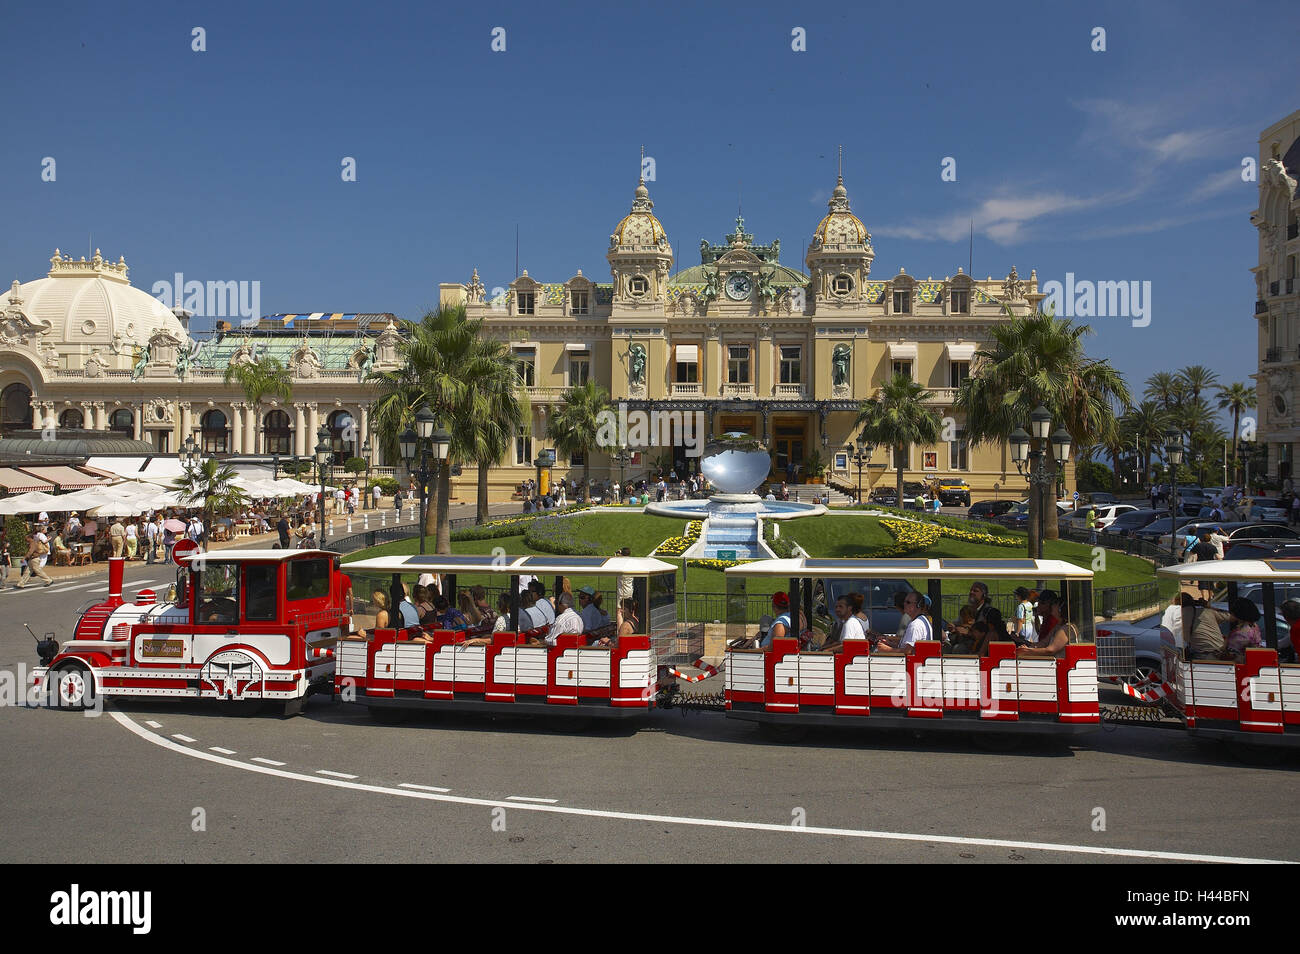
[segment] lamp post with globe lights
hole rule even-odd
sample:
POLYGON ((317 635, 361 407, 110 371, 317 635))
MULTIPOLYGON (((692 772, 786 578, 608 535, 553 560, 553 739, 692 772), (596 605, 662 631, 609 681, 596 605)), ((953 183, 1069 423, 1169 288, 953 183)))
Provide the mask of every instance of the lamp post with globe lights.
POLYGON ((1055 506, 1054 501, 1049 501, 1048 488, 1055 486, 1056 476, 1048 473, 1045 466, 1048 449, 1060 469, 1068 462, 1071 448, 1071 437, 1062 427, 1052 433, 1050 412, 1040 405, 1030 414, 1033 437, 1019 427, 1009 435, 1011 457, 1019 473, 1029 484, 1031 493, 1039 496, 1039 518, 1036 532, 1029 535, 1028 554, 1031 559, 1042 559, 1048 506, 1055 506), (1031 449, 1031 440, 1037 441, 1038 449, 1031 449))

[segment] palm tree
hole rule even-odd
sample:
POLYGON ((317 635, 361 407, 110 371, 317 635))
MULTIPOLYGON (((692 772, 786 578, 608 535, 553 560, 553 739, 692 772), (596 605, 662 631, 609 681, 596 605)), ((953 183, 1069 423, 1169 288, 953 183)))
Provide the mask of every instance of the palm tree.
MULTIPOLYGON (((912 444, 932 445, 938 442, 942 431, 942 421, 936 411, 926 404, 934 395, 905 373, 898 373, 881 387, 875 396, 862 402, 853 427, 862 426, 862 438, 875 445, 889 447, 895 455, 895 462, 906 455, 912 444)), ((896 477, 898 505, 903 506, 904 467, 898 465, 896 477)))
POLYGON ((482 337, 482 320, 468 320, 464 305, 444 306, 425 315, 419 322, 403 322, 406 334, 398 349, 402 367, 395 371, 373 372, 368 376, 379 392, 375 409, 375 422, 386 442, 395 443, 398 434, 413 423, 416 410, 427 404, 439 425, 449 429, 451 439, 448 457, 439 470, 423 532, 436 534, 435 553, 450 553, 449 502, 451 468, 457 462, 477 461, 491 449, 492 441, 483 439, 483 432, 500 427, 493 414, 503 406, 503 392, 509 387, 518 388, 519 376, 505 349, 495 340, 482 337))
POLYGON ((1184 385, 1189 393, 1192 400, 1197 402, 1200 398, 1201 392, 1217 385, 1217 374, 1204 366, 1195 365, 1184 368, 1179 371, 1177 377, 1184 385))
POLYGON ((481 342, 482 359, 495 363, 499 369, 497 373, 479 382, 489 401, 489 412, 484 418, 473 422, 474 459, 477 466, 477 493, 476 524, 482 524, 488 520, 488 470, 510 451, 519 432, 529 421, 531 416, 528 399, 509 346, 504 342, 493 339, 486 339, 481 342))
POLYGON ((1167 372, 1158 372, 1148 377, 1143 395, 1158 402, 1159 406, 1166 412, 1170 411, 1177 402, 1177 398, 1181 389, 1181 383, 1173 373, 1167 372))
POLYGON ((232 511, 247 504, 247 494, 233 483, 237 476, 235 469, 211 456, 196 466, 188 467, 180 477, 176 478, 172 485, 183 505, 202 504, 205 533, 210 536, 212 530, 211 521, 215 512, 232 511))
MULTIPOLYGON (((1042 311, 1019 317, 1006 308, 1007 320, 990 327, 991 345, 976 353, 977 369, 961 386, 954 406, 965 414, 967 433, 973 442, 1006 442, 1012 432, 1029 421, 1032 410, 1041 405, 1050 412, 1054 423, 1064 428, 1076 443, 1114 446, 1117 425, 1115 408, 1131 405, 1130 391, 1121 374, 1106 361, 1088 358, 1081 339, 1093 333, 1092 328, 1042 311)), ((1047 507, 1044 539, 1058 539, 1057 507, 1047 507)), ((1030 494, 1030 524, 1031 541, 1039 526, 1039 494, 1030 494)), ((1047 472, 1054 475, 1057 465, 1049 452, 1046 458, 1047 472)))
MULTIPOLYGON (((283 402, 291 401, 292 394, 292 378, 290 370, 274 358, 267 357, 255 361, 229 364, 224 375, 224 383, 229 386, 232 381, 237 382, 249 402, 258 407, 264 398, 275 398, 283 402)), ((253 452, 257 452, 256 430, 252 436, 253 452)), ((261 419, 260 408, 256 418, 261 419)))
POLYGON ((1147 479, 1151 480, 1151 459, 1153 446, 1160 446, 1164 441, 1164 434, 1169 424, 1168 414, 1154 400, 1146 400, 1130 408, 1120 420, 1120 426, 1124 441, 1128 443, 1133 443, 1142 448, 1143 460, 1143 472, 1147 475, 1147 479))
POLYGON ((1218 386, 1218 407, 1222 410, 1229 410, 1233 416, 1232 438, 1233 482, 1239 485, 1241 477, 1237 463, 1241 415, 1245 410, 1257 407, 1257 393, 1254 387, 1250 387, 1243 383, 1237 382, 1226 387, 1218 386))
POLYGON ((602 414, 610 409, 609 393, 604 387, 591 379, 583 384, 571 388, 563 394, 564 406, 548 417, 547 435, 555 444, 557 450, 569 457, 581 455, 583 460, 583 486, 581 498, 585 501, 589 485, 590 450, 597 445, 597 434, 600 428, 602 414))

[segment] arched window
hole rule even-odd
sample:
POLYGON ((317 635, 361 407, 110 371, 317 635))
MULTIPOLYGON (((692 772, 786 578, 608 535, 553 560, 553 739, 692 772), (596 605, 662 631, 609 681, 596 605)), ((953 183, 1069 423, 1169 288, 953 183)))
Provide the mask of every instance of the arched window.
POLYGON ((339 410, 332 413, 328 419, 328 427, 330 431, 334 464, 341 464, 349 458, 357 456, 356 447, 357 427, 351 414, 344 410, 339 410))
POLYGON ((292 453, 292 439, 293 433, 288 414, 281 410, 273 410, 267 414, 264 420, 265 442, 265 453, 272 454, 288 455, 292 453))
POLYGON ((228 442, 227 419, 223 412, 212 408, 201 417, 201 449, 206 453, 226 453, 228 449, 228 442))
POLYGON ((23 383, 15 383, 7 386, 0 394, 0 433, 10 433, 14 431, 32 429, 34 425, 31 405, 32 391, 23 383))
POLYGON ((84 417, 82 411, 72 408, 63 411, 60 415, 58 421, 58 427, 61 429, 82 429, 84 426, 84 417))
POLYGON ((134 418, 133 414, 130 410, 122 409, 118 409, 111 414, 109 421, 109 430, 117 432, 129 438, 134 436, 134 418))

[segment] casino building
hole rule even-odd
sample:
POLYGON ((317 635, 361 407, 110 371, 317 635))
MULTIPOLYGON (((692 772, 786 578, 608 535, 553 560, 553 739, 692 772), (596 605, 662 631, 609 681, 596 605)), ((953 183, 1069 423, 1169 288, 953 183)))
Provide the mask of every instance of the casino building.
POLYGON ((202 336, 189 334, 190 312, 171 308, 130 283, 126 261, 110 262, 96 252, 92 259, 73 260, 56 250, 45 277, 12 285, 0 317, 0 436, 41 433, 54 451, 59 431, 111 431, 130 441, 135 455, 149 451, 172 458, 190 435, 205 453, 221 455, 311 455, 321 424, 329 429, 337 463, 360 455, 369 441, 372 464, 383 464, 380 440, 371 439, 369 415, 374 393, 361 381, 368 368, 396 368, 398 332, 393 314, 326 314, 270 316, 240 328, 226 327, 202 336), (238 387, 223 383, 227 365, 264 356, 278 357, 293 372, 293 400, 249 402, 238 387))
MULTIPOLYGON (((545 420, 570 386, 595 378, 630 409, 701 411, 710 434, 741 430, 762 437, 774 453, 773 475, 779 477, 793 460, 803 481, 819 463, 837 487, 856 487, 859 475, 848 451, 858 407, 889 377, 903 371, 926 388, 939 415, 952 418, 951 439, 934 446, 917 446, 897 462, 881 447, 862 474, 863 487, 895 483, 895 467, 903 468, 906 481, 960 475, 972 484, 974 500, 996 493, 1022 496, 1025 486, 1003 446, 970 446, 952 402, 992 324, 1005 320, 1004 303, 1017 315, 1031 312, 1042 298, 1034 271, 1023 281, 1013 266, 1005 279, 976 279, 962 272, 938 279, 900 272, 884 278, 871 275, 874 247, 840 177, 831 196, 827 213, 813 228, 803 272, 780 262, 780 241, 757 245, 740 217, 722 244, 700 242, 700 263, 671 274, 675 256, 644 180, 637 184, 630 212, 619 220, 607 242, 611 282, 596 282, 579 271, 563 282, 543 282, 523 271, 502 295, 490 299, 476 270, 468 282, 440 285, 442 303, 461 303, 513 348, 531 399, 534 418, 517 439, 513 456, 492 478, 493 486, 520 481, 532 472, 532 460, 545 445, 545 420)), ((601 452, 592 461, 592 476, 619 475, 618 466, 601 452)), ((678 473, 692 465, 676 450, 678 473)), ((628 474, 644 472, 644 464, 634 460, 628 474)), ((560 473, 582 462, 560 460, 560 473)))

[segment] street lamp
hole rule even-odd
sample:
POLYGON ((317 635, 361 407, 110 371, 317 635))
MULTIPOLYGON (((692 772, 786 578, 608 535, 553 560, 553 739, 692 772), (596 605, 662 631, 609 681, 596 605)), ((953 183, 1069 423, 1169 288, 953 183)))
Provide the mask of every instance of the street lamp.
POLYGON ((434 480, 439 480, 442 463, 449 455, 451 435, 444 429, 436 426, 436 417, 428 406, 424 404, 415 415, 416 430, 408 429, 399 436, 399 449, 408 469, 418 480, 420 489, 419 532, 419 553, 425 554, 425 532, 429 474, 428 467, 429 451, 431 442, 435 461, 434 480), (419 466, 415 469, 414 464, 417 453, 419 453, 419 466))
POLYGON ((625 467, 630 461, 631 455, 627 448, 620 447, 611 457, 619 465, 619 477, 620 491, 624 490, 625 467))
POLYGON ((326 468, 332 456, 332 448, 330 440, 330 430, 323 425, 317 430, 318 442, 315 448, 315 459, 318 469, 321 488, 319 501, 320 517, 320 527, 318 539, 318 547, 324 548, 326 541, 325 503, 326 483, 326 468))
POLYGON ((1170 508, 1170 551, 1171 563, 1176 563, 1177 559, 1175 555, 1176 531, 1175 525, 1177 521, 1177 468, 1182 463, 1183 451, 1180 432, 1176 429, 1171 427, 1165 431, 1165 454, 1170 472, 1170 490, 1169 494, 1170 508))
POLYGON ((370 481, 371 459, 372 446, 370 442, 370 438, 368 434, 361 448, 366 467, 365 492, 365 499, 363 502, 363 510, 371 509, 371 492, 370 481))
POLYGON ((864 467, 868 465, 874 452, 874 446, 859 437, 855 450, 853 445, 846 445, 847 449, 852 452, 852 460, 857 467, 858 475, 857 503, 862 504, 862 474, 864 467))
POLYGON ((1009 436, 1010 454, 1018 472, 1029 483, 1031 495, 1039 495, 1039 520, 1036 534, 1031 534, 1028 544, 1030 558, 1042 559, 1048 502, 1047 488, 1055 484, 1055 475, 1046 473, 1045 461, 1049 452, 1061 469, 1068 462, 1071 448, 1071 437, 1062 427, 1052 432, 1050 412, 1040 405, 1030 413, 1031 435, 1018 427, 1009 436), (1038 449, 1031 449, 1031 441, 1037 441, 1038 449))

